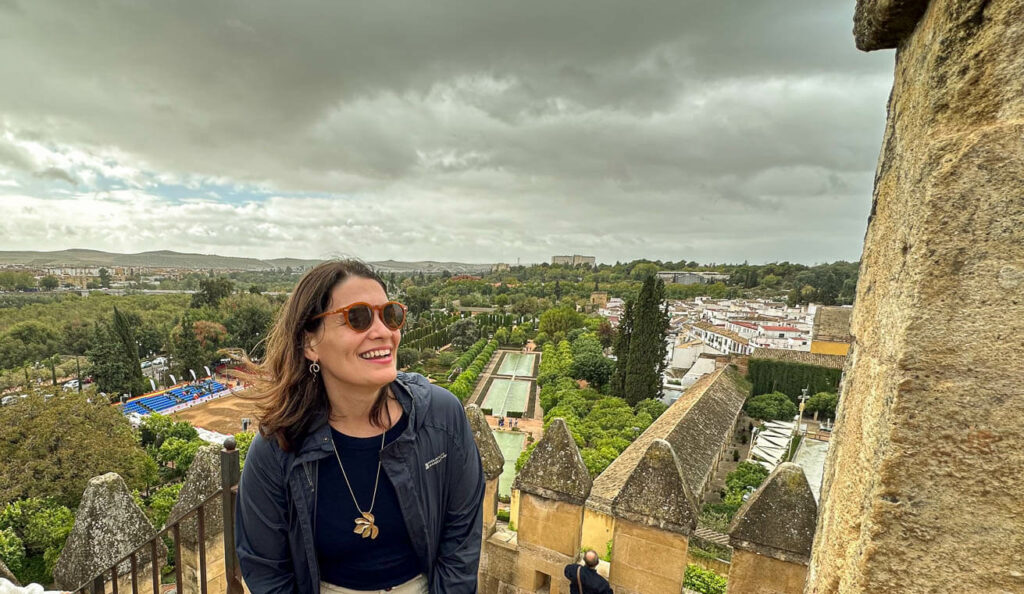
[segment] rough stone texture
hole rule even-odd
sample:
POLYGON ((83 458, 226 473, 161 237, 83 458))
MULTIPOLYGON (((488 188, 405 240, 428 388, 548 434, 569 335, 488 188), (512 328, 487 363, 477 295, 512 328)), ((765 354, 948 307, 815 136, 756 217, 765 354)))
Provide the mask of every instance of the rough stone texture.
POLYGON ((802 594, 805 588, 807 573, 807 565, 787 562, 743 550, 734 550, 728 572, 728 580, 726 594, 802 594))
POLYGON ((689 536, 696 528, 698 511, 696 500, 683 479, 678 461, 671 445, 665 440, 655 439, 648 446, 641 459, 612 503, 612 511, 615 516, 645 525, 689 536))
POLYGON ((852 327, 855 340, 825 471, 821 508, 810 568, 808 592, 1024 592, 1024 505, 1019 481, 1024 471, 1024 251, 1024 0, 932 0, 911 35, 900 43, 884 141, 876 175, 874 201, 863 254, 852 327))
POLYGON ((854 35, 858 49, 865 51, 894 48, 912 32, 928 5, 928 0, 857 0, 854 20, 854 35))
POLYGON ((573 556, 579 551, 582 525, 582 505, 565 501, 551 500, 526 493, 522 493, 520 503, 520 523, 518 527, 518 543, 521 547, 526 546, 556 552, 566 556, 573 556))
POLYGON ((817 505, 802 468, 796 464, 787 462, 779 465, 737 513, 730 528, 730 545, 735 549, 744 550, 785 561, 807 565, 809 558, 816 525, 817 505))
POLYGON ((4 564, 3 560, 0 560, 0 578, 6 579, 16 586, 20 586, 20 584, 14 575, 10 571, 6 565, 4 564))
POLYGON ((491 429, 479 408, 476 404, 470 404, 466 409, 466 414, 477 446, 481 456, 485 476, 489 480, 498 478, 502 472, 505 461, 491 429))
MULTIPOLYGON (((209 445, 199 449, 187 473, 177 501, 172 508, 167 521, 168 526, 174 523, 204 500, 221 488, 221 469, 220 456, 221 446, 209 445)), ((205 537, 208 541, 223 532, 223 519, 222 502, 220 498, 216 498, 204 506, 205 537)), ((180 528, 183 544, 194 548, 198 542, 198 522, 194 514, 180 523, 180 528)))
POLYGON ((816 309, 812 327, 812 340, 849 343, 853 341, 850 329, 853 308, 847 307, 829 307, 821 306, 816 309))
POLYGON ((689 542, 686 536, 621 519, 616 524, 613 552, 609 578, 615 592, 621 594, 645 594, 659 592, 681 592, 687 563, 689 542))
MULTIPOLYGON (((154 535, 156 531, 145 514, 136 504, 121 477, 115 473, 110 473, 90 479, 77 512, 74 526, 54 569, 54 579, 59 588, 72 590, 82 585, 142 545, 154 535)), ((148 546, 138 556, 140 570, 151 562, 148 546)), ((119 565, 118 574, 123 575, 130 573, 130 565, 127 561, 119 565)), ((160 541, 158 545, 158 560, 166 557, 166 546, 160 541)))
POLYGON ((519 474, 515 478, 512 488, 546 498, 572 502, 580 505, 584 503, 591 490, 592 482, 577 446, 563 419, 556 418, 551 423, 519 474))
POLYGON ((775 349, 759 347, 750 355, 750 359, 762 359, 804 364, 843 370, 847 357, 843 355, 822 354, 804 351, 797 351, 786 349, 775 349))
POLYGON ((695 498, 699 498, 712 475, 722 448, 729 440, 749 389, 737 371, 730 367, 725 367, 698 380, 596 478, 587 507, 611 514, 611 505, 636 468, 651 443, 656 439, 662 439, 670 443, 676 455, 684 481, 695 498))

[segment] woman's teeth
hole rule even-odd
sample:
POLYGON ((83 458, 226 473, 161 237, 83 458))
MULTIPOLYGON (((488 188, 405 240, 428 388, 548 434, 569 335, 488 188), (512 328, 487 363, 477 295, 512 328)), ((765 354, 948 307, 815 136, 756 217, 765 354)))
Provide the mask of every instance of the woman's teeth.
POLYGON ((387 357, 391 355, 391 350, 387 349, 381 349, 367 352, 360 355, 361 358, 366 359, 372 359, 383 358, 387 357))

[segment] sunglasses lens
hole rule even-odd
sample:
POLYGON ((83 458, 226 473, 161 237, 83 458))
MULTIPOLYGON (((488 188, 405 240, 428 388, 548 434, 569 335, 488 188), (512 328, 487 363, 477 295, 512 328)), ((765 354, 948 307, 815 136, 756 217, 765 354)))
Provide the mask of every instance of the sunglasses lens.
POLYGON ((398 329, 403 325, 405 313, 403 308, 397 303, 389 303, 382 309, 382 320, 384 321, 385 325, 394 330, 398 329))
POLYGON ((358 305, 348 310, 348 324, 353 330, 362 331, 369 329, 373 322, 373 310, 369 307, 365 305, 358 305))

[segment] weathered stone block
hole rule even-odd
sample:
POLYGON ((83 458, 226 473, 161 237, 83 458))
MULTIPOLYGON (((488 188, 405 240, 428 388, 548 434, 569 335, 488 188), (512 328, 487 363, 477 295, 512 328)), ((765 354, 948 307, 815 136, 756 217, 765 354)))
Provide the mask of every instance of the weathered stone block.
POLYGON ((578 553, 582 526, 582 506, 573 503, 542 498, 523 492, 520 499, 520 525, 517 527, 520 545, 531 545, 552 550, 565 555, 573 557, 578 553))
MULTIPOLYGON (((147 542, 156 532, 146 515, 136 504, 121 477, 115 473, 110 473, 90 479, 76 514, 75 523, 54 569, 54 581, 60 588, 70 590, 80 587, 101 572, 107 570, 133 551, 147 542)), ((137 556, 138 567, 141 571, 151 563, 150 548, 146 547, 137 556)), ((126 561, 118 566, 118 573, 123 576, 129 574, 131 569, 130 563, 126 561)), ((162 541, 158 541, 157 561, 166 557, 166 548, 162 541)))
POLYGON ((807 576, 807 566, 799 563, 792 563, 742 550, 734 550, 728 578, 727 594, 803 594, 807 576))
POLYGON ((682 586, 686 567, 688 540, 684 535, 619 518, 616 523, 610 581, 616 591, 655 592, 679 592, 682 586))
POLYGON ((911 33, 927 7, 929 0, 857 0, 854 20, 854 34, 858 50, 867 51, 896 48, 899 42, 911 33))

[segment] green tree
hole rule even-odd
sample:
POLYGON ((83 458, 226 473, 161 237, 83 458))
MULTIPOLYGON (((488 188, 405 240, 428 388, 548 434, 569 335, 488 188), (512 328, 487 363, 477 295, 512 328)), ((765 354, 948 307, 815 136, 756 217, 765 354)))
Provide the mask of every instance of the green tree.
POLYGON ((245 459, 246 457, 252 442, 255 436, 255 433, 247 432, 242 432, 234 434, 236 441, 236 447, 239 452, 240 462, 244 467, 245 459))
POLYGON ((118 472, 132 488, 145 488, 142 476, 147 456, 139 445, 128 421, 117 408, 104 403, 89 402, 86 397, 75 392, 60 392, 45 401, 43 395, 32 395, 12 405, 0 407, 0 505, 22 498, 52 496, 58 503, 72 507, 76 506, 90 478, 109 472, 118 472))
POLYGON ((26 564, 18 581, 52 583, 52 570, 74 523, 74 516, 68 508, 50 499, 40 498, 30 498, 9 503, 0 513, 0 530, 12 530, 23 543, 26 557, 35 562, 26 564))
POLYGON ((157 452, 157 461, 165 466, 173 469, 171 476, 180 477, 185 475, 199 449, 205 442, 198 440, 187 441, 176 437, 168 437, 160 446, 157 452))
POLYGON ((470 347, 479 337, 480 333, 475 318, 470 317, 459 320, 452 325, 450 330, 451 344, 456 348, 460 350, 464 350, 470 347))
MULTIPOLYGON (((89 362, 89 374, 94 378, 99 391, 114 394, 130 393, 137 396, 146 390, 139 363, 135 363, 133 368, 119 339, 115 334, 110 324, 99 322, 93 326, 93 335, 89 349, 85 352, 89 362)), ((133 358, 138 362, 138 355, 133 358)))
POLYGON ((2 528, 0 531, 0 561, 3 561, 10 571, 18 578, 22 574, 26 554, 24 544, 12 528, 2 528))
POLYGON ((521 347, 525 345, 527 340, 526 333, 522 327, 523 326, 516 326, 511 332, 509 338, 509 343, 514 346, 521 347))
POLYGON ((646 412, 651 417, 652 421, 656 419, 668 408, 665 404, 658 400, 652 399, 643 399, 634 406, 635 413, 638 414, 646 412))
POLYGON ((632 335, 633 321, 633 304, 632 300, 627 300, 624 306, 623 315, 620 320, 613 351, 616 358, 616 367, 610 382, 610 389, 612 394, 625 395, 626 386, 627 366, 632 335))
POLYGON ((7 291, 23 291, 36 286, 35 280, 32 274, 27 272, 9 271, 0 270, 0 290, 7 291))
POLYGON ((633 279, 640 281, 645 280, 653 276, 655 276, 659 269, 659 266, 653 263, 640 263, 634 266, 630 274, 633 279))
POLYGON ((165 440, 171 437, 186 441, 193 441, 198 439, 198 433, 192 425, 184 421, 175 422, 171 417, 155 413, 144 416, 139 426, 139 436, 141 444, 145 447, 152 446, 158 450, 165 440))
POLYGON ((56 276, 51 275, 47 275, 39 280, 39 284, 40 288, 44 289, 49 291, 55 289, 59 286, 59 281, 56 276))
POLYGON ((805 406, 805 410, 811 413, 818 413, 827 418, 834 418, 838 402, 838 395, 827 392, 819 392, 807 399, 805 406))
POLYGON ((27 363, 34 363, 58 352, 60 345, 60 337, 54 328, 40 321, 28 320, 13 325, 0 335, 0 369, 5 369, 17 367, 27 363))
POLYGON ((606 319, 602 318, 595 332, 602 347, 603 348, 611 348, 615 343, 616 336, 615 331, 610 322, 606 319))
POLYGON ((684 574, 684 587, 689 590, 703 594, 725 594, 727 589, 727 579, 710 570, 706 569, 694 564, 688 564, 684 574))
POLYGON ((148 503, 145 507, 146 512, 154 526, 159 529, 165 524, 173 507, 177 501, 184 483, 179 482, 165 485, 156 490, 148 499, 148 503))
POLYGON ((577 328, 581 328, 585 325, 583 316, 570 307, 558 307, 546 311, 540 315, 539 331, 552 335, 558 332, 566 333, 571 330, 577 328))
POLYGON ((125 380, 125 385, 120 387, 122 391, 137 395, 146 391, 148 385, 142 372, 139 351, 140 346, 136 339, 135 332, 135 326, 130 319, 115 306, 113 312, 111 328, 113 336, 117 340, 126 371, 125 380))
POLYGON ((202 373, 202 369, 209 361, 202 348, 190 310, 186 310, 182 317, 181 322, 172 335, 171 345, 172 361, 172 372, 181 379, 190 379, 189 370, 195 371, 198 375, 202 373))
POLYGON ((634 306, 632 328, 629 344, 629 352, 626 363, 623 395, 632 405, 646 398, 659 398, 661 390, 661 375, 665 366, 665 333, 668 328, 668 317, 664 309, 664 283, 655 276, 647 276, 634 306))
POLYGON ((797 407, 786 394, 779 392, 774 392, 751 397, 745 405, 745 410, 750 417, 764 421, 779 420, 791 421, 799 411, 797 407))
POLYGON ((500 327, 494 334, 494 339, 501 345, 505 345, 509 344, 510 333, 508 329, 504 327, 500 327))
POLYGON ((99 283, 102 288, 110 288, 111 279, 109 271, 105 268, 100 268, 98 272, 99 279, 99 283))
POLYGON ((607 384, 613 374, 615 366, 615 362, 600 354, 587 352, 575 357, 574 355, 570 373, 574 378, 586 380, 590 385, 596 388, 600 388, 607 384))
POLYGON ((222 277, 210 278, 199 280, 199 290, 193 294, 191 305, 194 308, 199 308, 205 305, 216 307, 222 299, 226 298, 234 292, 234 284, 230 279, 222 277))

